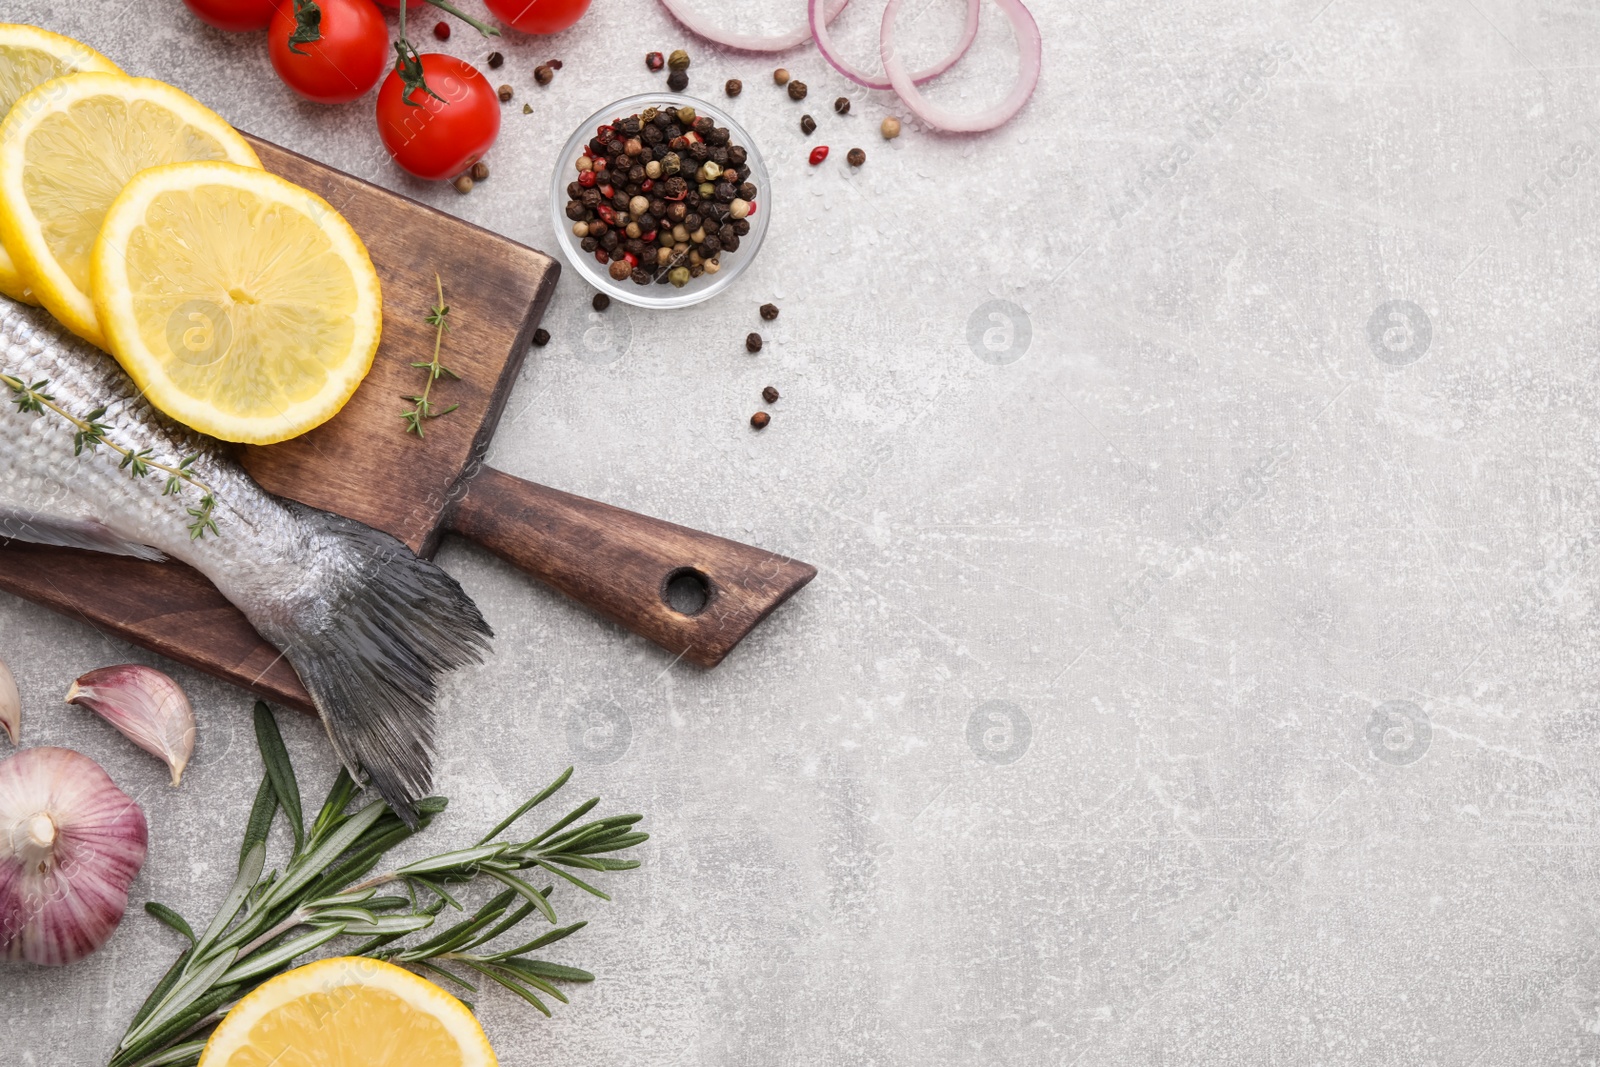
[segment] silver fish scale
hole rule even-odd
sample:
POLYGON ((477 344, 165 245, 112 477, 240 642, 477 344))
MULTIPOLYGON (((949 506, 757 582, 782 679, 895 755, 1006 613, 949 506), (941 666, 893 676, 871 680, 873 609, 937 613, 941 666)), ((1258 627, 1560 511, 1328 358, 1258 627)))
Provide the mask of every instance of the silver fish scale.
POLYGON ((260 488, 211 441, 178 427, 153 408, 113 359, 63 329, 46 312, 0 297, 0 370, 31 383, 45 380, 56 403, 80 418, 104 404, 108 438, 127 448, 152 449, 151 458, 173 466, 189 455, 200 456, 190 468, 219 501, 215 516, 221 535, 191 539, 187 508, 197 506, 201 493, 187 484, 177 496, 162 496, 167 476, 158 470, 139 480, 118 468, 120 457, 108 448, 74 456, 75 427, 50 411, 40 415, 18 411, 8 389, 0 389, 4 402, 0 415, 0 511, 27 512, 45 518, 97 521, 130 542, 151 546, 202 571, 249 616, 270 615, 285 595, 285 585, 305 587, 315 578, 317 552, 334 547, 318 527, 309 525, 260 488))

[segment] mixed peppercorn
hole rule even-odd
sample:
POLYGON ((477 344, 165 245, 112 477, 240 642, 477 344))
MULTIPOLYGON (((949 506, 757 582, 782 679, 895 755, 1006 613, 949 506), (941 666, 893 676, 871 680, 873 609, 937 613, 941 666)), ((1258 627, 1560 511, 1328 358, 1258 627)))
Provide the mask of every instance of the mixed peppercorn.
POLYGON ((616 281, 686 285, 692 278, 720 271, 722 253, 734 253, 750 230, 749 216, 756 214, 759 189, 749 180, 748 149, 732 143, 729 130, 691 108, 654 107, 599 127, 575 163, 577 178, 566 187, 569 198, 565 212, 584 252, 594 255, 616 281))

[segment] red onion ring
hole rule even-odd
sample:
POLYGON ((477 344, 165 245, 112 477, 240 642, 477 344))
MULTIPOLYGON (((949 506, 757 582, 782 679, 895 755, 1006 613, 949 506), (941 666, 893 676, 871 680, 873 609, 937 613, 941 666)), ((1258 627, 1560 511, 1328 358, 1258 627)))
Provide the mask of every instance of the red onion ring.
MULTIPOLYGON (((826 21, 818 18, 821 0, 807 0, 809 27, 821 54, 832 66, 848 79, 865 88, 877 90, 889 90, 893 87, 887 78, 876 79, 836 55, 826 21)), ((922 84, 942 74, 962 58, 970 47, 978 31, 981 0, 968 0, 968 10, 963 35, 955 50, 939 63, 911 76, 915 84, 922 84)))
POLYGON ((1013 26, 1021 53, 1021 64, 1017 81, 1007 98, 992 108, 970 115, 960 115, 930 102, 919 91, 912 76, 900 61, 894 45, 894 23, 904 0, 889 0, 883 16, 880 44, 882 62, 890 83, 912 114, 929 125, 950 132, 983 132, 995 129, 1015 116, 1027 102, 1036 87, 1042 66, 1042 39, 1036 22, 1021 0, 994 0, 1013 26))
MULTIPOLYGON (((756 52, 780 52, 799 46, 813 37, 810 24, 789 33, 766 37, 761 37, 725 32, 709 25, 699 16, 684 9, 679 0, 661 0, 663 7, 688 30, 716 44, 740 50, 756 52)), ((850 0, 832 0, 824 21, 832 21, 844 8, 850 0)))

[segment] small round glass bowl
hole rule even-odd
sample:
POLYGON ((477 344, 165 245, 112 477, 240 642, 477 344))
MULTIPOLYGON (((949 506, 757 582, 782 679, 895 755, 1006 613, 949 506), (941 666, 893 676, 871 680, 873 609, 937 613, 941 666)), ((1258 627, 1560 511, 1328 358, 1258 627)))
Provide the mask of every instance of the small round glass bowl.
POLYGON ((730 286, 748 267, 762 247, 771 215, 771 197, 769 176, 762 157, 749 133, 723 110, 703 100, 671 92, 634 95, 605 106, 583 121, 565 144, 556 162, 551 191, 551 216, 561 251, 588 283, 613 298, 634 306, 656 309, 681 308, 704 302, 730 286), (654 281, 642 286, 630 280, 616 281, 593 254, 584 252, 565 213, 568 185, 577 178, 576 161, 599 126, 639 113, 650 106, 690 107, 730 131, 731 143, 745 146, 751 181, 758 187, 757 212, 749 217, 750 233, 741 237, 739 250, 720 255, 721 271, 694 278, 682 288, 654 281))

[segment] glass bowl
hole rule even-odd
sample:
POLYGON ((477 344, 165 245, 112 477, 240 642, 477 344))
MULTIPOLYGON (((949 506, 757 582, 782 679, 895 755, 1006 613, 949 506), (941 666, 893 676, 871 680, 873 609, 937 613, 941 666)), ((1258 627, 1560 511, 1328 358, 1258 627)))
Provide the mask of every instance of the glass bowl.
POLYGON ((629 305, 657 309, 682 308, 705 301, 727 288, 747 269, 761 249, 771 216, 770 180, 764 161, 750 134, 721 108, 697 98, 670 92, 634 95, 609 104, 583 121, 569 138, 557 159, 551 186, 551 215, 559 247, 568 261, 591 286, 629 305), (643 111, 648 106, 689 107, 729 130, 732 143, 745 146, 751 181, 758 187, 758 211, 748 219, 751 232, 741 237, 739 250, 721 254, 722 269, 715 274, 703 274, 680 289, 666 283, 637 284, 630 280, 616 281, 591 253, 584 252, 564 211, 569 198, 565 189, 577 176, 575 162, 599 126, 643 111))

